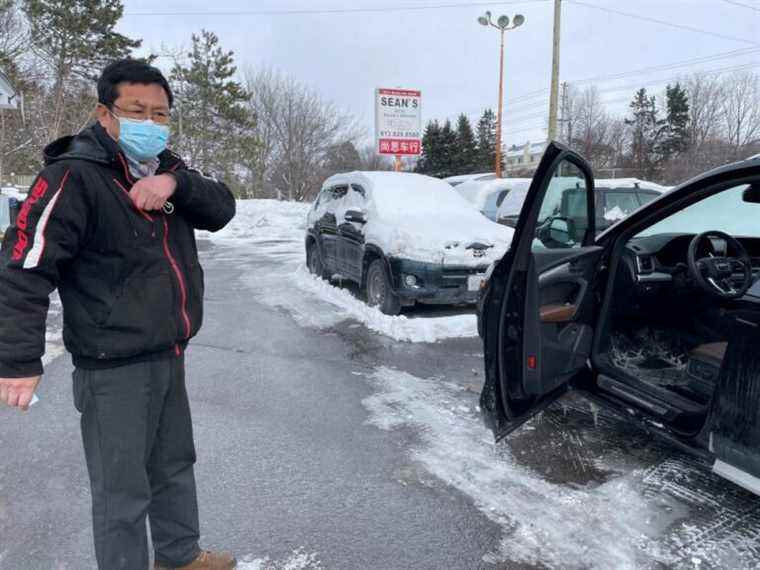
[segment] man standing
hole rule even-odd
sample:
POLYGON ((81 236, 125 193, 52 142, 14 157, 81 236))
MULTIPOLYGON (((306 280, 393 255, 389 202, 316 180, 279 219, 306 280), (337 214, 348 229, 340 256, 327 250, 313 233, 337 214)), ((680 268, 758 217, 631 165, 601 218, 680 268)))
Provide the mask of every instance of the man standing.
POLYGON ((202 325, 203 275, 197 256, 194 229, 218 231, 235 216, 235 200, 225 185, 187 168, 180 158, 166 149, 173 95, 160 70, 129 58, 108 65, 98 81, 97 123, 74 136, 62 138, 45 148, 45 167, 35 181, 13 227, 7 231, 0 256, 0 401, 26 411, 41 377, 45 340, 45 321, 51 292, 57 287, 63 304, 65 345, 74 358, 74 404, 81 413, 81 429, 90 480, 96 557, 100 570, 144 570, 149 564, 146 523, 149 516, 156 569, 219 570, 236 567, 233 556, 199 550, 199 527, 194 474, 195 451, 184 374, 184 349, 202 325))

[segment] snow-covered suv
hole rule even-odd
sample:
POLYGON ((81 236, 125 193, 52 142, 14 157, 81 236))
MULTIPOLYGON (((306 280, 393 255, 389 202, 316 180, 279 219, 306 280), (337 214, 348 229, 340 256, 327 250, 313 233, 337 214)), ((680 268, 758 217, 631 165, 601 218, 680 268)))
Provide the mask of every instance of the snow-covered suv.
POLYGON ((476 302, 482 278, 489 265, 503 256, 510 244, 513 230, 487 220, 448 184, 442 180, 417 174, 388 172, 354 172, 336 175, 326 180, 318 197, 308 214, 306 242, 307 265, 311 272, 324 278, 339 277, 356 282, 366 293, 367 302, 387 314, 398 314, 403 306, 410 306, 417 302, 439 304, 467 304, 476 302))

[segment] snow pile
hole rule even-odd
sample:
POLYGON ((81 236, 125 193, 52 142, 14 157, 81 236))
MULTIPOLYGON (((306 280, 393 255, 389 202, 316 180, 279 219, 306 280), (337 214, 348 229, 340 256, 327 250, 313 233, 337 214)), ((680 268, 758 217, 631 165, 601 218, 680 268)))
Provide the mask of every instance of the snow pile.
MULTIPOLYGON (((352 183, 362 185, 367 199, 351 189, 337 206, 332 203, 339 224, 349 209, 360 209, 367 212, 367 223, 363 228, 367 243, 376 245, 387 254, 413 260, 455 265, 480 266, 502 258, 511 243, 513 231, 485 218, 451 186, 439 179, 411 173, 379 172, 355 172, 333 176, 324 183, 323 188, 352 183), (469 246, 476 243, 489 246, 484 257, 475 257, 469 246)), ((327 207, 322 201, 310 216, 309 223, 313 223, 323 215, 327 207)))
POLYGON ((624 219, 627 215, 619 206, 615 206, 609 210, 604 213, 604 220, 615 222, 624 219))
MULTIPOLYGON (((382 313, 375 307, 371 307, 348 291, 337 287, 308 273, 306 267, 301 267, 294 277, 294 283, 301 289, 333 305, 343 317, 348 316, 360 322, 372 330, 398 341, 419 342, 435 342, 442 339, 457 337, 477 337, 477 322, 475 314, 467 314, 435 318, 409 318, 403 315, 397 316, 389 316, 382 313)), ((300 315, 301 321, 305 323, 309 313, 300 315)))
POLYGON ((596 486, 571 487, 552 483, 519 463, 508 453, 496 455, 491 433, 484 428, 474 405, 462 406, 463 387, 436 379, 423 379, 382 366, 369 377, 380 391, 362 401, 370 413, 370 423, 386 431, 407 425, 420 434, 422 442, 412 455, 438 478, 468 495, 485 515, 505 530, 500 551, 485 555, 484 561, 495 564, 507 561, 552 568, 647 568, 655 561, 667 566, 674 561, 658 539, 682 514, 674 503, 661 504, 641 494, 638 474, 621 476, 596 486))
POLYGON ((235 262, 244 267, 255 263, 243 279, 259 300, 268 305, 281 308, 289 312, 302 327, 329 328, 347 320, 356 320, 372 330, 396 340, 414 342, 431 342, 454 337, 473 337, 477 335, 476 317, 472 314, 428 318, 390 317, 369 306, 346 289, 328 283, 311 275, 305 267, 305 247, 306 215, 310 206, 306 204, 263 200, 244 200, 237 203, 237 215, 227 227, 218 233, 199 232, 199 237, 208 238, 218 244, 232 247, 235 262))

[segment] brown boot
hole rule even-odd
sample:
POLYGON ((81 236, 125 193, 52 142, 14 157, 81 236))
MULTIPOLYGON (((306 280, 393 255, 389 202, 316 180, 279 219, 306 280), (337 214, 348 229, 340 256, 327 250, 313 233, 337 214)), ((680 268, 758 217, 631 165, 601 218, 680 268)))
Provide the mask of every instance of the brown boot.
POLYGON ((158 562, 155 563, 154 568, 157 570, 230 570, 236 568, 237 562, 233 556, 227 553, 219 553, 208 551, 202 551, 198 557, 194 561, 187 565, 180 567, 174 567, 166 566, 158 562))

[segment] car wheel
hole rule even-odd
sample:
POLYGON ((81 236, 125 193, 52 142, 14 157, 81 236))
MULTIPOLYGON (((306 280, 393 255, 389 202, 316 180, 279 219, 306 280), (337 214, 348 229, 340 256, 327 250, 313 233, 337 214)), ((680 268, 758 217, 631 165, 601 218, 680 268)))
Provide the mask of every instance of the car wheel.
POLYGON ((327 279, 326 271, 322 262, 320 251, 315 242, 311 242, 307 250, 307 266, 310 273, 323 279, 327 279))
POLYGON ((380 259, 375 259, 370 265, 367 273, 366 282, 366 293, 367 301, 370 306, 377 306, 382 313, 394 316, 399 314, 401 310, 401 304, 399 299, 393 292, 388 273, 386 269, 384 260, 380 259))

